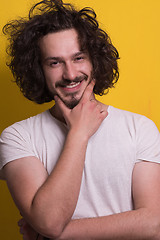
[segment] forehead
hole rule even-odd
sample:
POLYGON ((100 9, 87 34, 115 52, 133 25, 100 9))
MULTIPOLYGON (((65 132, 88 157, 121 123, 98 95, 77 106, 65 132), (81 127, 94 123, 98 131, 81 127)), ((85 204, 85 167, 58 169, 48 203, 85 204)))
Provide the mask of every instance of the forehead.
POLYGON ((39 42, 39 44, 41 51, 43 57, 53 56, 60 57, 66 56, 74 54, 79 51, 80 51, 80 48, 78 38, 78 34, 76 30, 74 29, 68 29, 70 30, 65 30, 54 33, 50 33, 43 37, 39 42))

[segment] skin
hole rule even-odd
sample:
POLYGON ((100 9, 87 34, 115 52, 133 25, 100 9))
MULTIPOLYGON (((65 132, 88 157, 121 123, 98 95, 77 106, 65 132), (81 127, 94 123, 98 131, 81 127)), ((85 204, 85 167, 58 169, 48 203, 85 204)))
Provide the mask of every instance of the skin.
POLYGON ((43 70, 45 75, 47 84, 50 91, 53 96, 57 95, 70 109, 76 106, 81 98, 84 91, 91 80, 92 65, 87 52, 82 52, 79 46, 78 37, 77 32, 73 29, 63 31, 56 33, 52 33, 47 35, 41 39, 39 43, 41 51, 42 57, 43 70))
MULTIPOLYGON (((36 231, 43 235, 53 239, 97 239, 122 240, 160 239, 160 207, 159 203, 160 195, 160 190, 159 186, 160 178, 160 165, 143 161, 135 165, 133 173, 132 186, 132 191, 134 206, 134 210, 108 216, 87 219, 71 220, 77 201, 79 193, 87 146, 89 138, 95 133, 107 115, 107 107, 95 100, 93 93, 94 82, 91 77, 92 67, 90 59, 86 53, 84 58, 75 60, 75 56, 80 51, 76 31, 72 29, 70 30, 50 34, 40 40, 40 44, 42 55, 43 68, 48 86, 51 92, 57 95, 55 106, 51 110, 51 114, 68 125, 69 130, 63 150, 55 168, 54 168, 49 177, 40 161, 34 157, 30 157, 14 161, 5 166, 4 171, 11 193, 24 219, 19 222, 20 230, 23 235, 23 240, 35 240, 36 231), (75 84, 75 77, 87 75, 87 79, 77 86, 70 88, 72 84, 75 84), (61 60, 51 65, 51 58, 61 60)), ((43 238, 40 235, 39 240, 43 238)))

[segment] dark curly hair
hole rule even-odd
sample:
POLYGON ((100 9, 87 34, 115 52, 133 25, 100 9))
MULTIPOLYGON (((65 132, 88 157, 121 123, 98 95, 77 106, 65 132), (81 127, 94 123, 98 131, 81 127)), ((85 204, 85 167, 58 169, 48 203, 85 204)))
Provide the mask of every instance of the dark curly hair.
POLYGON ((81 49, 88 51, 93 67, 93 77, 97 80, 94 89, 94 93, 100 95, 107 93, 109 88, 114 87, 114 85, 117 81, 119 77, 119 73, 118 69, 117 60, 119 56, 118 52, 112 43, 107 33, 101 29, 99 27, 94 10, 90 8, 84 8, 78 12, 71 4, 64 4, 62 0, 44 0, 34 5, 30 10, 28 18, 22 18, 18 20, 14 20, 6 24, 3 29, 3 33, 9 36, 10 44, 6 51, 12 59, 6 64, 10 67, 16 82, 24 96, 30 100, 40 104, 42 103, 51 101, 53 98, 50 94, 45 79, 41 63, 41 54, 38 42, 40 38, 50 33, 73 28, 78 32, 81 49))

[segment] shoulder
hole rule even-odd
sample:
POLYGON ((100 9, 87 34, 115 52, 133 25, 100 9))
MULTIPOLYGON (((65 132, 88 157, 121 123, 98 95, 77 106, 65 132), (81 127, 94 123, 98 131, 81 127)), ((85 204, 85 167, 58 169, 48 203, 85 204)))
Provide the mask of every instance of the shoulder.
POLYGON ((147 117, 143 115, 131 112, 124 110, 118 109, 111 106, 109 107, 109 111, 112 121, 113 122, 117 124, 118 128, 121 128, 122 130, 127 129, 127 130, 132 136, 134 135, 136 141, 140 143, 142 142, 142 139, 146 144, 154 140, 159 139, 159 144, 160 142, 160 136, 159 131, 157 127, 153 121, 147 117))
POLYGON ((0 164, 2 161, 4 157, 5 159, 7 154, 7 159, 10 152, 10 159, 14 158, 15 152, 18 153, 16 152, 22 153, 24 150, 26 155, 31 153, 33 147, 32 147, 34 142, 38 137, 38 133, 42 133, 40 129, 43 121, 44 121, 46 117, 46 113, 44 112, 42 113, 37 115, 21 121, 15 123, 3 130, 3 131, 0 136, 0 153, 1 159, 0 164))
MULTIPOLYGON (((46 116, 45 112, 29 118, 15 123, 3 130, 3 131, 0 137, 0 169, 2 169, 4 165, 5 165, 9 162, 23 157, 32 156, 37 156, 33 145, 34 135, 36 139, 37 138, 37 134, 35 133, 41 132, 39 128, 40 122, 42 122, 43 117, 45 120, 46 116)), ((3 172, 0 170, 0 178, 3 178, 3 172)))
POLYGON ((150 125, 155 126, 155 125, 153 121, 147 117, 143 115, 128 111, 116 108, 112 106, 109 106, 108 111, 111 116, 111 118, 112 118, 118 121, 125 121, 126 125, 127 123, 129 124, 133 124, 138 127, 139 126, 146 124, 150 125))
POLYGON ((32 129, 35 129, 41 125, 40 123, 44 121, 47 117, 47 111, 44 112, 39 114, 38 114, 34 116, 28 118, 24 120, 19 121, 4 129, 1 135, 1 138, 8 136, 8 138, 10 134, 15 135, 13 134, 17 135, 22 133, 23 135, 28 133, 28 135, 31 130, 32 132, 32 129))

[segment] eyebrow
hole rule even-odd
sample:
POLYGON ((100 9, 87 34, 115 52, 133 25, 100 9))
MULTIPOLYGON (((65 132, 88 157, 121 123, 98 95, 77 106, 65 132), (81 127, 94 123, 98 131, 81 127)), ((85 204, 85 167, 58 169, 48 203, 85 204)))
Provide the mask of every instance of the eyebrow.
MULTIPOLYGON (((48 56, 50 57, 46 57, 43 61, 44 62, 51 61, 49 60, 54 60, 59 61, 63 59, 63 57, 54 57, 48 56)), ((86 54, 86 51, 78 51, 80 52, 76 52, 76 53, 72 55, 72 58, 79 56, 83 54, 86 54)))
POLYGON ((57 60, 57 61, 61 60, 61 57, 48 57, 44 59, 43 62, 46 62, 52 60, 57 60))

